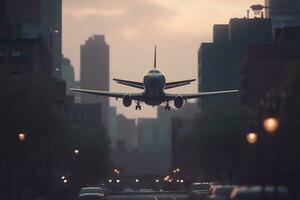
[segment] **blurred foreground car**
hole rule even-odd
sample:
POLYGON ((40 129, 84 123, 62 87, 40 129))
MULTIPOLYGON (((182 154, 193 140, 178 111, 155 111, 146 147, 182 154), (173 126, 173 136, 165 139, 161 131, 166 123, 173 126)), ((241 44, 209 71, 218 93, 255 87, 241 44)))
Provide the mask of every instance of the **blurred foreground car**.
POLYGON ((139 189, 138 191, 141 193, 153 193, 154 192, 153 189, 139 189))
POLYGON ((126 193, 131 193, 136 192, 131 188, 125 188, 123 191, 126 193))
POLYGON ((97 187, 82 187, 80 191, 78 196, 78 200, 103 200, 105 198, 105 194, 103 190, 101 189, 103 188, 97 187))
POLYGON ((188 199, 191 200, 202 200, 206 199, 206 197, 208 194, 209 189, 210 185, 211 184, 205 183, 192 183, 192 184, 189 189, 188 192, 188 199))
POLYGON ((211 195, 207 197, 207 199, 212 200, 228 200, 230 197, 231 192, 238 186, 230 185, 212 185, 209 190, 211 195))
POLYGON ((261 186, 254 186, 250 187, 238 187, 233 190, 230 196, 230 199, 235 200, 271 200, 275 199, 280 200, 289 200, 289 192, 287 188, 286 187, 278 186, 280 187, 268 186, 263 187, 261 186))

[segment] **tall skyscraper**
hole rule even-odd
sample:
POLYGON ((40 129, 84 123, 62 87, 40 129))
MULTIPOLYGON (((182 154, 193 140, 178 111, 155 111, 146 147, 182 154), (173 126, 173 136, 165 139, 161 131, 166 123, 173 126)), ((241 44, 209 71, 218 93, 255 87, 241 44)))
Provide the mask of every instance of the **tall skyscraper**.
MULTIPOLYGON (((96 35, 86 40, 85 44, 81 45, 81 88, 84 88, 100 90, 109 90, 109 45, 106 43, 104 35, 96 35)), ((86 94, 82 94, 81 99, 81 103, 101 103, 102 107, 102 117, 104 125, 107 129, 108 126, 109 114, 109 102, 108 98, 104 97, 98 97, 94 95, 86 94)))
POLYGON ((266 12, 266 17, 272 19, 272 23, 273 29, 274 30, 277 28, 281 28, 291 26, 299 26, 300 24, 300 1, 298 0, 265 0, 266 12))

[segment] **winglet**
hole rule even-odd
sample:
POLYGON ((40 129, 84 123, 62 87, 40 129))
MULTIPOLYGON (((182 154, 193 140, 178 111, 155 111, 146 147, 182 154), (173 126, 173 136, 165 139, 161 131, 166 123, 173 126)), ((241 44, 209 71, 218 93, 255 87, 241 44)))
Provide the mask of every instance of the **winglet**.
POLYGON ((155 45, 154 58, 154 68, 156 68, 156 45, 155 45))

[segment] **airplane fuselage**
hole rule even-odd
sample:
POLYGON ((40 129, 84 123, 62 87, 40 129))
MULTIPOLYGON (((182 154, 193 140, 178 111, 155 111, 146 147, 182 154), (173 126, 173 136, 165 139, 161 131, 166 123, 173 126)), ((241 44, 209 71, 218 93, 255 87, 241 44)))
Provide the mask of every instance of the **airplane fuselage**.
POLYGON ((165 83, 166 85, 166 79, 163 73, 156 69, 152 69, 144 76, 143 80, 144 86, 144 102, 149 105, 156 106, 154 105, 159 105, 163 102, 165 83))

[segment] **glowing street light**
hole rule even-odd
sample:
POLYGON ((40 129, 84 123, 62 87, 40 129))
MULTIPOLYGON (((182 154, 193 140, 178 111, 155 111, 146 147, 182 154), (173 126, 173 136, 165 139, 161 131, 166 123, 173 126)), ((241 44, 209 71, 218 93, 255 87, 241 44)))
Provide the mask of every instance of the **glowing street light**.
POLYGON ((118 183, 120 183, 120 180, 118 179, 115 181, 118 183))
POLYGON ((108 182, 111 183, 112 183, 112 179, 109 179, 108 182))
POLYGON ((179 181, 182 183, 185 181, 182 179, 179 181))
POLYGON ((248 142, 248 143, 252 144, 256 143, 258 137, 257 133, 253 132, 249 132, 246 136, 246 138, 248 142))
POLYGON ((64 179, 63 182, 66 183, 68 182, 67 179, 64 179))
POLYGON ((180 169, 178 168, 175 170, 178 172, 180 172, 180 169))
POLYGON ((74 154, 78 155, 79 153, 79 149, 74 149, 74 154))
POLYGON ((135 179, 135 182, 138 183, 139 181, 139 179, 135 179))
POLYGON ((159 183, 159 179, 156 179, 155 182, 158 183, 159 183))
POLYGON ((268 133, 272 133, 271 134, 276 132, 279 126, 279 122, 278 118, 273 117, 269 117, 265 119, 264 118, 263 125, 265 129, 268 133))
POLYGON ((168 181, 170 177, 170 176, 167 176, 163 178, 165 179, 163 180, 168 181))
POLYGON ((20 132, 18 135, 18 140, 22 142, 26 139, 26 135, 25 132, 20 132))
POLYGON ((61 179, 64 180, 65 180, 65 176, 61 176, 61 179))

